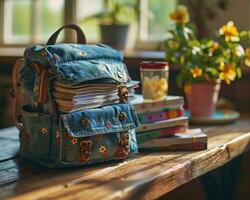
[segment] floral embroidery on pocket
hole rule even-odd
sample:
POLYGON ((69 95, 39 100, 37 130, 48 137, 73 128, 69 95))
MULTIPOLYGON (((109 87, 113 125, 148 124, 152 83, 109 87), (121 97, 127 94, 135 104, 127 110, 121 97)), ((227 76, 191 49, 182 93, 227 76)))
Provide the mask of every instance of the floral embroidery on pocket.
POLYGON ((96 140, 99 141, 103 139, 103 135, 101 134, 97 134, 95 137, 96 140))
POLYGON ((107 120, 106 122, 106 126, 105 124, 106 128, 109 128, 109 130, 112 126, 111 122, 107 120))
POLYGON ((59 145, 60 143, 60 132, 58 131, 56 131, 56 144, 59 145))
POLYGON ((103 154, 104 157, 108 157, 109 155, 107 148, 105 145, 101 145, 99 148, 99 152, 102 154, 103 154))
POLYGON ((77 142, 77 138, 72 138, 71 142, 72 142, 73 145, 77 144, 78 140, 77 142))

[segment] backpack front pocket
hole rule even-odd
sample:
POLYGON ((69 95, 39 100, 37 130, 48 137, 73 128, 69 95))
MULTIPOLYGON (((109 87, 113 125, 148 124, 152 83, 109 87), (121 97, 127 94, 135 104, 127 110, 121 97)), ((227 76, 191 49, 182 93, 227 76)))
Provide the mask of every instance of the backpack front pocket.
POLYGON ((24 106, 22 110, 22 119, 23 125, 22 130, 20 134, 21 143, 20 152, 24 157, 41 159, 44 160, 48 160, 50 155, 51 145, 51 117, 49 114, 45 114, 34 112, 27 106, 24 106))
POLYGON ((133 106, 126 104, 116 104, 111 106, 107 106, 100 108, 91 109, 84 111, 79 111, 67 114, 61 116, 60 126, 62 138, 61 139, 61 162, 83 164, 101 162, 110 160, 123 159, 128 157, 129 153, 133 153, 137 152, 137 147, 135 138, 135 134, 133 130, 138 124, 138 121, 133 106))

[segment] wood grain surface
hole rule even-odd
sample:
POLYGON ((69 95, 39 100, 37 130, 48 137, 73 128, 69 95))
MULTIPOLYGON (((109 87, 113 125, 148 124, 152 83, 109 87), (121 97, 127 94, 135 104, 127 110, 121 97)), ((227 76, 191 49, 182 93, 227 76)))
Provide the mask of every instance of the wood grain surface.
POLYGON ((202 128, 208 135, 208 149, 203 151, 189 152, 162 152, 142 153, 132 158, 119 163, 115 162, 67 169, 48 169, 36 164, 20 158, 17 153, 19 144, 17 130, 13 128, 0 131, 0 199, 56 199, 60 198, 67 199, 155 199, 196 178, 203 174, 221 166, 238 156, 249 149, 250 133, 250 119, 242 119, 233 124, 218 126, 211 126, 202 128))

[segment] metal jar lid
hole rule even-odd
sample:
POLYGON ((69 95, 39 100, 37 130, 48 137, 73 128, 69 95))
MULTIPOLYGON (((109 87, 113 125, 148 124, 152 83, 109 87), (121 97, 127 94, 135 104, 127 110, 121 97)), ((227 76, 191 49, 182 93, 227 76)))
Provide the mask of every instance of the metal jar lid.
POLYGON ((142 63, 141 61, 140 68, 143 69, 158 70, 168 70, 169 67, 168 62, 164 62, 152 61, 143 61, 142 63))

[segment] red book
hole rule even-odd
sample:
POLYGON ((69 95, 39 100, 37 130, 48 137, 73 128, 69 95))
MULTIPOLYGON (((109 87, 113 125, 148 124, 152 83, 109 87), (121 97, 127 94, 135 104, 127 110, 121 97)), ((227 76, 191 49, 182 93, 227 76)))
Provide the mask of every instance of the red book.
POLYGON ((140 148, 141 150, 150 151, 194 151, 203 150, 207 149, 207 142, 196 142, 198 143, 186 144, 180 144, 172 145, 164 147, 154 147, 144 148, 140 148))
POLYGON ((207 135, 200 130, 202 129, 189 129, 191 130, 187 130, 186 134, 180 134, 178 133, 173 135, 173 136, 161 138, 157 138, 143 142, 138 144, 139 148, 140 149, 153 150, 151 149, 160 150, 176 150, 174 151, 181 150, 197 150, 206 149, 207 147, 207 135))

